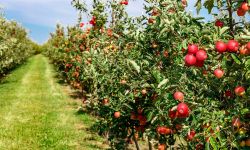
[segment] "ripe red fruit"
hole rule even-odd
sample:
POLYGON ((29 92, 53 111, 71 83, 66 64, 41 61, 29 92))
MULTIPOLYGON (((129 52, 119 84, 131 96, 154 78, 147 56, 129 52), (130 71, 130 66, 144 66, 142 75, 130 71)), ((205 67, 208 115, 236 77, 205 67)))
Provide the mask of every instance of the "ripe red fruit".
POLYGON ((225 96, 229 98, 232 98, 233 96, 232 92, 230 90, 226 90, 225 92, 225 96))
POLYGON ((188 53, 191 54, 196 54, 196 53, 198 50, 198 46, 194 44, 190 44, 189 46, 188 44, 188 53))
POLYGON ((191 140, 190 141, 195 137, 196 133, 194 130, 190 130, 192 131, 188 132, 187 136, 187 140, 191 140))
POLYGON ((184 99, 184 94, 182 92, 176 91, 174 94, 174 99, 182 102, 184 99))
POLYGON ((243 55, 249 55, 250 54, 250 50, 245 47, 242 47, 240 50, 240 54, 243 55))
POLYGON ((244 9, 238 8, 237 11, 237 15, 240 16, 244 16, 246 13, 246 11, 242 10, 244 9))
POLYGON ((141 91, 142 95, 146 95, 147 94, 147 90, 145 89, 144 89, 141 91))
POLYGON ((137 120, 138 119, 136 113, 135 112, 131 112, 130 115, 130 119, 133 120, 137 120))
POLYGON ((159 126, 158 128, 157 126, 157 133, 164 135, 168 135, 172 134, 172 129, 171 129, 168 127, 163 126, 159 126))
POLYGON ((229 52, 237 52, 239 48, 239 43, 235 40, 229 40, 227 44, 227 48, 229 52))
POLYGON ((188 104, 183 103, 179 103, 177 106, 177 117, 180 118, 185 118, 189 116, 189 109, 187 105, 188 104))
POLYGON ((195 56, 191 54, 187 54, 185 57, 185 63, 187 66, 191 66, 196 64, 196 60, 197 61, 195 56))
POLYGON ((232 120, 232 125, 235 127, 240 127, 241 125, 241 123, 240 118, 236 117, 235 116, 232 120))
POLYGON ((175 119, 176 117, 176 111, 170 109, 168 113, 168 115, 171 119, 175 119))
POLYGON ((96 22, 96 17, 94 15, 91 20, 88 22, 92 25, 95 26, 96 22))
POLYGON ((107 29, 107 35, 111 37, 113 34, 113 33, 112 29, 107 29))
POLYGON ((166 145, 164 144, 159 144, 158 146, 158 150, 166 150, 166 145))
POLYGON ((83 27, 84 25, 84 23, 80 23, 80 27, 83 27))
POLYGON ((244 11, 248 11, 249 10, 248 3, 244 2, 243 2, 240 7, 240 9, 244 11))
POLYGON ((223 27, 224 23, 222 21, 218 20, 216 20, 215 25, 215 26, 219 27, 223 27))
POLYGON ((187 5, 187 0, 181 0, 183 8, 184 7, 188 6, 187 5))
POLYGON ((196 150, 203 150, 204 149, 204 145, 200 143, 201 144, 197 144, 196 146, 196 150))
POLYGON ((246 47, 250 52, 250 43, 249 41, 246 45, 246 47))
POLYGON ((196 59, 199 61, 203 61, 207 59, 208 55, 207 57, 207 54, 205 50, 200 50, 198 51, 197 51, 196 55, 196 59))
POLYGON ((158 16, 159 14, 159 12, 157 8, 153 8, 152 13, 151 15, 154 16, 158 16))
POLYGON ((148 21, 149 24, 151 24, 155 23, 155 20, 153 18, 149 18, 148 21))
POLYGON ((236 92, 234 93, 238 96, 243 96, 245 93, 245 88, 242 86, 237 86, 234 91, 236 92))
POLYGON ((128 5, 128 0, 123 0, 119 3, 122 5, 128 5))
POLYGON ((114 117, 117 118, 119 118, 121 116, 120 111, 119 113, 118 111, 114 113, 114 117))
POLYGON ((140 123, 140 125, 146 125, 147 121, 147 118, 143 115, 138 115, 138 119, 140 123))
POLYGON ((222 53, 226 51, 227 49, 227 44, 221 41, 217 41, 215 47, 216 50, 220 53, 222 53))
POLYGON ((167 50, 166 49, 163 53, 163 55, 166 59, 169 55, 167 50))
POLYGON ((222 78, 224 74, 224 71, 218 68, 219 69, 215 69, 214 71, 214 75, 218 78, 222 78))
POLYGON ((106 99, 103 99, 102 103, 104 104, 102 105, 107 105, 109 103, 109 99, 105 98, 106 99))
POLYGON ((197 59, 195 66, 198 67, 203 67, 204 65, 204 61, 198 61, 197 59))

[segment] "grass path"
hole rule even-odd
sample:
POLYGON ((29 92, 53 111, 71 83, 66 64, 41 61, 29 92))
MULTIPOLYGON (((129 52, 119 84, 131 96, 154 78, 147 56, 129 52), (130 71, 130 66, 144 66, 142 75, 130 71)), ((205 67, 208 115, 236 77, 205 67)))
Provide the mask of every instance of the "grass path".
POLYGON ((52 67, 44 56, 38 55, 33 57, 24 65, 17 69, 0 83, 0 150, 55 150, 92 150, 103 149, 102 139, 96 135, 86 130, 94 123, 94 119, 86 114, 76 115, 77 102, 71 99, 64 91, 64 87, 58 84, 54 78, 55 73, 52 67))

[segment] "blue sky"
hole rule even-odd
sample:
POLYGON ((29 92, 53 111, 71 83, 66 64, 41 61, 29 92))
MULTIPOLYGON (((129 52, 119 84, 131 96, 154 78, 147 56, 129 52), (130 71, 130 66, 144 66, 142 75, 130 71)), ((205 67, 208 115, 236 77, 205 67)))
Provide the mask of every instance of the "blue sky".
MULTIPOLYGON (((6 18, 13 20, 17 20, 19 22, 29 31, 29 35, 31 39, 39 43, 44 43, 49 37, 49 33, 54 31, 56 24, 59 23, 63 24, 65 26, 70 25, 74 25, 77 21, 77 13, 75 9, 70 4, 71 0, 1 0, 0 3, 3 6, 6 18)), ((127 5, 127 10, 130 15, 135 16, 141 15, 143 12, 143 7, 142 0, 138 0, 136 1, 130 1, 128 7, 127 5)), ((194 0, 191 0, 189 6, 186 10, 191 10, 195 12, 193 7, 194 3, 194 0)), ((207 16, 206 10, 202 10, 201 15, 203 16, 207 16)), ((89 4, 93 0, 87 0, 89 4)))

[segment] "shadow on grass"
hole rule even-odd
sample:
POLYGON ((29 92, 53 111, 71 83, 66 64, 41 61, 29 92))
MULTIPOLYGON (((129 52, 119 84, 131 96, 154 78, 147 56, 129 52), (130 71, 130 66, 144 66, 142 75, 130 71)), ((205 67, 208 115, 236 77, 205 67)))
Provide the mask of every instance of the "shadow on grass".
POLYGON ((55 73, 54 78, 55 78, 57 83, 62 86, 65 87, 65 91, 64 91, 70 98, 73 102, 70 107, 74 106, 73 107, 77 110, 74 113, 75 116, 80 119, 83 124, 83 127, 80 127, 79 130, 83 130, 83 132, 85 132, 91 136, 85 138, 84 141, 90 141, 94 143, 97 142, 99 142, 99 144, 89 144, 85 145, 87 146, 94 149, 100 149, 111 150, 106 147, 109 147, 107 143, 107 140, 99 130, 98 128, 99 124, 98 120, 97 122, 98 115, 92 110, 88 109, 86 105, 81 102, 85 100, 86 100, 85 94, 87 94, 83 91, 71 88, 69 84, 65 79, 64 81, 64 77, 62 73, 63 72, 57 71, 59 72, 55 73), (102 144, 101 145, 104 145, 104 147, 100 146, 100 144, 101 142, 102 144), (98 134, 99 136, 96 135, 98 134))

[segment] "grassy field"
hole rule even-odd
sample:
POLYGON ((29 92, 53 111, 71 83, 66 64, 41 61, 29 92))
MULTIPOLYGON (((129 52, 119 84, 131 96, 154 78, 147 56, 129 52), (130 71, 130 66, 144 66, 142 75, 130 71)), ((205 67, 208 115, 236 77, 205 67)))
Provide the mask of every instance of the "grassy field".
POLYGON ((103 144, 103 139, 94 133, 92 133, 87 129, 95 122, 94 118, 86 114, 77 115, 77 101, 70 98, 67 93, 65 87, 57 83, 54 77, 55 73, 47 58, 41 55, 37 55, 28 60, 28 62, 14 71, 0 82, 0 150, 56 150, 66 150, 70 149, 83 150, 91 150, 104 149, 107 147, 103 144))

